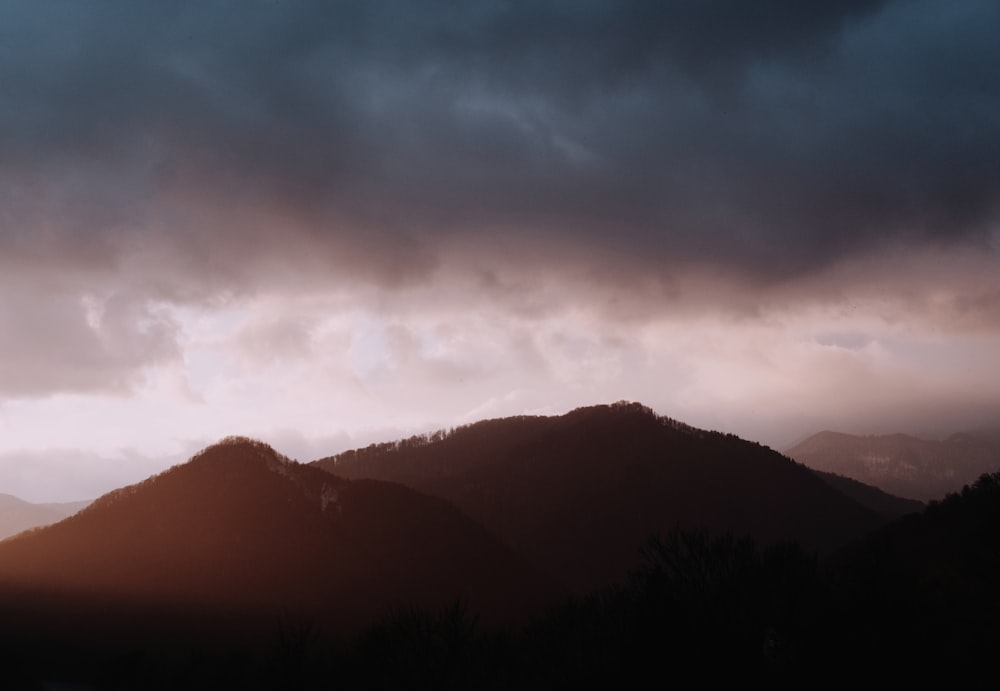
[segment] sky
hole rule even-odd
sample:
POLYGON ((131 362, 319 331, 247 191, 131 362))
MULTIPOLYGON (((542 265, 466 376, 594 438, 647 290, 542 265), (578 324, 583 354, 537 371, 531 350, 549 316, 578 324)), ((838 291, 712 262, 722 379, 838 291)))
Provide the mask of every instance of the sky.
POLYGON ((822 428, 857 433, 909 432, 933 436, 1000 423, 1000 7, 994 0, 859 0, 465 1, 178 0, 174 2, 7 0, 0 4, 0 490, 37 502, 85 499, 160 471, 228 434, 252 435, 302 462, 374 442, 499 416, 561 413, 582 405, 632 400, 695 426, 730 432, 780 448, 822 428))

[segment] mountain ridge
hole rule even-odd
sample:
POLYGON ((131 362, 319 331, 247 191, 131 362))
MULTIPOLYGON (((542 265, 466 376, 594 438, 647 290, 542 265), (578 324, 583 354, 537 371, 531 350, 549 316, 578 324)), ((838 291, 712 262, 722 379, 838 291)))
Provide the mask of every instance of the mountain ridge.
POLYGON ((398 482, 446 499, 500 536, 503 540, 579 592, 622 578, 633 564, 642 542, 651 534, 681 526, 703 527, 715 532, 748 532, 765 541, 799 540, 812 549, 829 550, 885 520, 834 489, 808 469, 766 447, 728 434, 703 430, 660 415, 640 403, 623 402, 579 408, 560 416, 506 418, 483 421, 452 430, 348 452, 312 462, 331 473, 352 478, 367 477, 398 482))

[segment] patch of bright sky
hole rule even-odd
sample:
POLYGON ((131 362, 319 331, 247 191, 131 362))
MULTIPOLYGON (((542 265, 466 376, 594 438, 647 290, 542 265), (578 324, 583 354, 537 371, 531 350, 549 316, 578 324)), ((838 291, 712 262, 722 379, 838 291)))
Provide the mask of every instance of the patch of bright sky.
MULTIPOLYGON (((44 398, 9 400, 0 405, 0 456, 18 452, 40 454, 67 448, 108 459, 103 465, 113 475, 115 459, 137 458, 140 468, 166 467, 223 436, 241 434, 298 446, 278 450, 308 460, 358 445, 491 417, 529 413, 558 414, 577 406, 625 399, 643 402, 661 413, 703 428, 719 429, 780 446, 799 434, 859 419, 881 406, 900 407, 942 389, 956 397, 975 386, 1000 394, 993 336, 972 333, 960 338, 911 329, 905 322, 880 316, 880 307, 858 302, 855 310, 836 305, 773 313, 751 319, 666 314, 640 323, 614 324, 580 310, 551 313, 537 319, 485 308, 480 313, 448 309, 385 313, 316 300, 284 300, 272 297, 200 308, 169 308, 179 330, 181 359, 146 368, 143 383, 126 395, 54 395, 44 398), (789 431, 796 420, 805 429, 789 431)), ((50 500, 83 498, 69 487, 50 500)))

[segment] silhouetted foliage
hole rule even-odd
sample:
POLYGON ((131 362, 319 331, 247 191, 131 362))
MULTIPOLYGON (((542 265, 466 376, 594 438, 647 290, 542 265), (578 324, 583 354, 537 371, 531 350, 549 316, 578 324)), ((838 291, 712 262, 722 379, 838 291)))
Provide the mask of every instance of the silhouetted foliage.
POLYGON ((482 669, 483 655, 482 640, 478 635, 478 616, 469 610, 467 603, 458 600, 452 605, 436 613, 408 607, 397 608, 369 632, 360 639, 355 649, 355 682, 362 688, 382 689, 389 688, 460 689, 469 688, 477 677, 487 670, 482 669))
POLYGON ((636 620, 630 628, 637 639, 634 646, 665 645, 685 663, 696 662, 709 666, 723 660, 734 669, 745 671, 785 668, 801 662, 799 648, 807 642, 822 598, 816 558, 804 553, 799 546, 788 542, 759 550, 752 539, 728 534, 712 536, 705 532, 673 531, 665 536, 652 538, 643 550, 643 564, 633 575, 625 592, 632 601, 636 620))
POLYGON ((982 475, 978 480, 938 502, 932 502, 923 513, 904 517, 841 553, 834 563, 837 582, 844 604, 843 615, 864 622, 848 640, 852 657, 862 664, 899 665, 917 675, 971 667, 994 654, 1000 639, 1000 602, 995 591, 1000 579, 1000 473, 982 475))

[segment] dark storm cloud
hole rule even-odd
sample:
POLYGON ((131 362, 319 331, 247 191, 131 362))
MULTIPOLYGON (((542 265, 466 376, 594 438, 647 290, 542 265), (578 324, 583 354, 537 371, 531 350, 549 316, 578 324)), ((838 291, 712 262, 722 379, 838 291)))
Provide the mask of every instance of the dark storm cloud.
POLYGON ((441 243, 557 247, 571 242, 656 271, 683 262, 715 263, 781 278, 892 241, 946 242, 984 239, 997 222, 1000 185, 1000 89, 998 85, 1000 6, 988 0, 944 2, 736 2, 325 2, 299 1, 134 3, 118 0, 87 2, 5 2, 0 12, 0 178, 4 185, 0 230, 7 253, 38 252, 39 241, 76 262, 103 262, 144 242, 172 244, 188 255, 190 273, 221 269, 209 250, 230 247, 232 264, 276 251, 290 232, 295 246, 379 270, 378 277, 431 270, 441 243))

